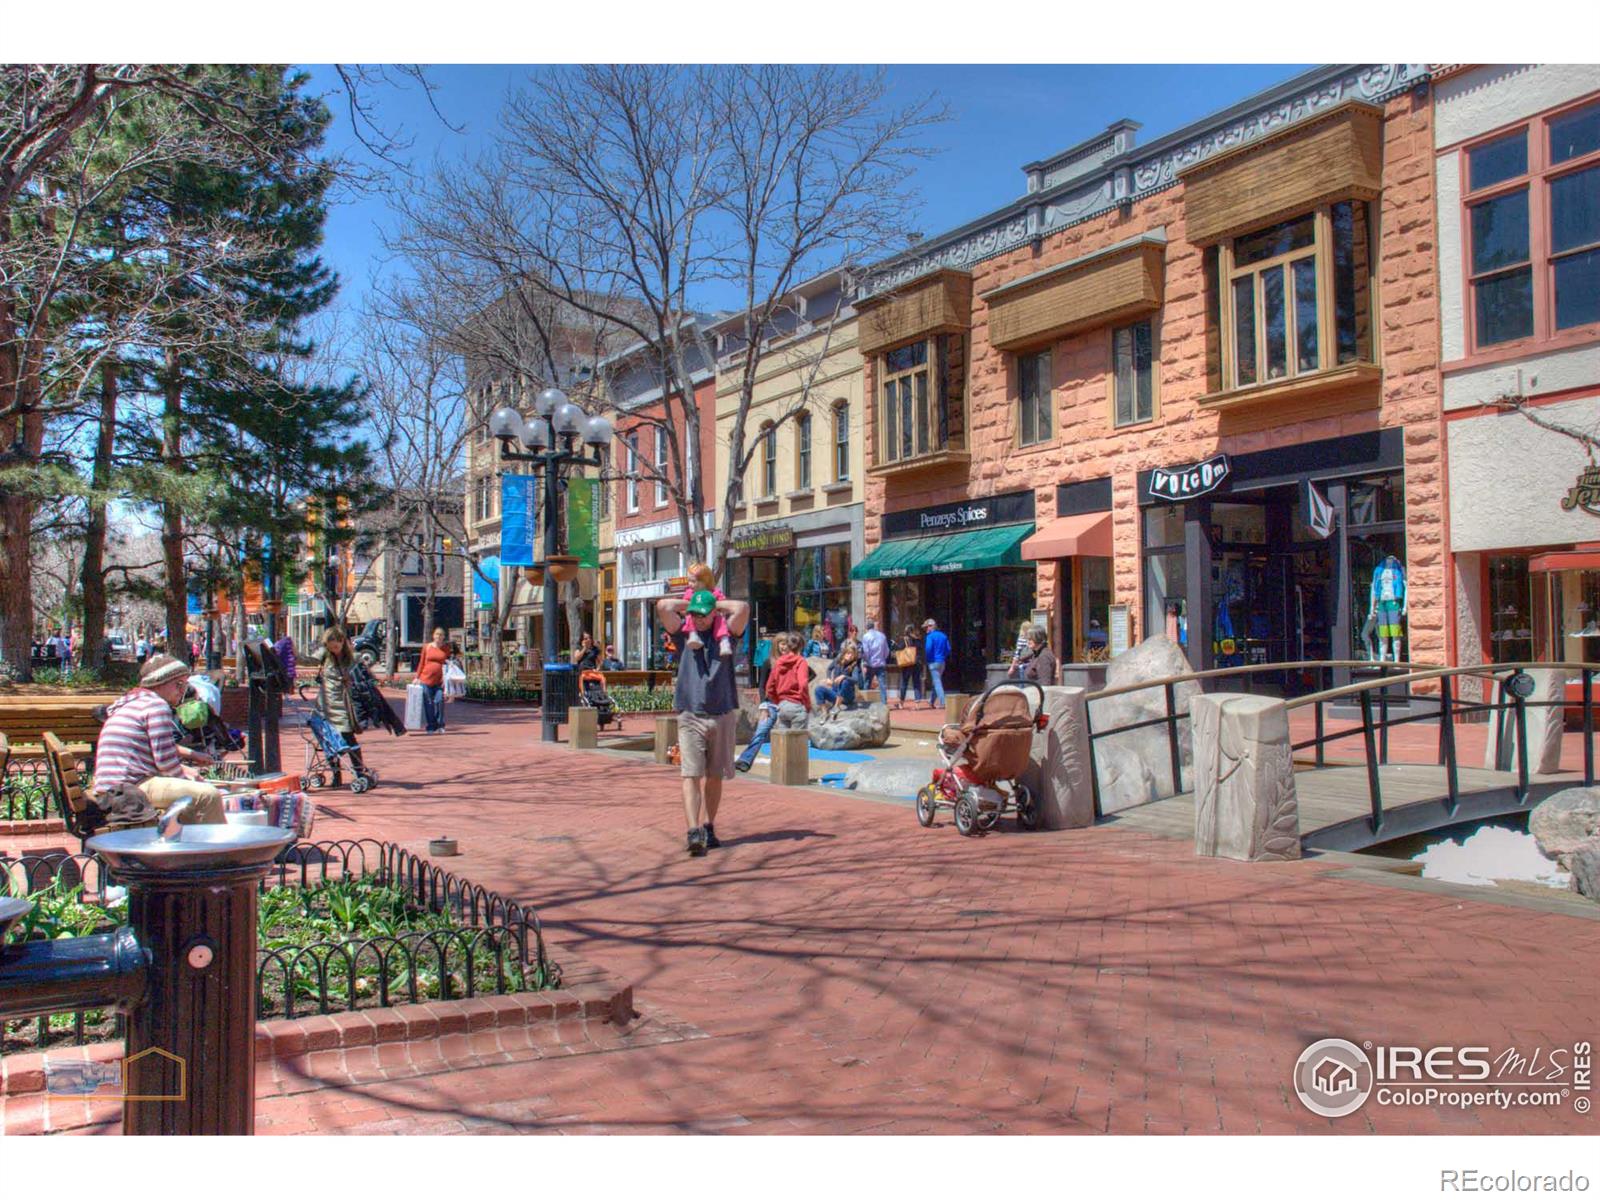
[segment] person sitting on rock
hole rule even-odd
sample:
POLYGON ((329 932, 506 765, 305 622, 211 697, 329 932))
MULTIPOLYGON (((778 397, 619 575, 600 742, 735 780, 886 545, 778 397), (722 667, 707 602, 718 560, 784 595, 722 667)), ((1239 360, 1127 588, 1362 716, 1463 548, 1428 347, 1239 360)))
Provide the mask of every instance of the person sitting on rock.
POLYGON ((818 712, 826 719, 841 707, 848 710, 856 708, 855 693, 859 683, 860 661, 860 651, 851 643, 846 643, 829 669, 825 683, 817 688, 818 712))
POLYGON ((772 663, 765 690, 766 699, 761 705, 762 717, 749 744, 734 763, 737 771, 748 772, 774 729, 805 729, 811 704, 809 689, 811 667, 800 652, 805 642, 798 633, 790 632, 775 640, 782 651, 772 663))

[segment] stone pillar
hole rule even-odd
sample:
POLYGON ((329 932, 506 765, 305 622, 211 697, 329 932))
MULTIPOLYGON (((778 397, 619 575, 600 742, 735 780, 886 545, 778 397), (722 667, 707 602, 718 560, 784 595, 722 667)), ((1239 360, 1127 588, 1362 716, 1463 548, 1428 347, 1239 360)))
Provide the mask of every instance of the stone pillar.
POLYGON ((809 736, 804 728, 791 730, 775 729, 771 732, 769 744, 771 782, 787 786, 805 786, 809 784, 809 736))
POLYGON ((1195 790, 1196 854, 1250 861, 1271 861, 1300 858, 1301 850, 1297 801, 1286 708, 1282 700, 1264 696, 1224 693, 1195 695, 1191 705, 1195 790))
POLYGON ((569 746, 573 749, 594 749, 598 747, 599 717, 599 709, 586 707, 577 707, 569 710, 569 746))
POLYGON ((1034 736, 1030 765, 1022 779, 1033 793, 1039 807, 1041 827, 1047 829, 1081 828, 1093 824, 1093 801, 1089 741, 1086 723, 1087 691, 1078 687, 1045 687, 1044 711, 1048 718, 1047 728, 1034 736))
POLYGON ((674 715, 657 716, 655 722, 654 759, 657 764, 667 765, 671 764, 670 751, 678 742, 678 718, 674 715))
POLYGON ((959 723, 962 719, 968 705, 974 697, 968 694, 946 692, 946 722, 959 723))
MULTIPOLYGON (((1525 711, 1529 751, 1528 763, 1530 774, 1553 774, 1558 772, 1564 721, 1565 673, 1555 670, 1532 670, 1527 672, 1535 681, 1534 693, 1528 699, 1525 711), (1538 702, 1551 702, 1556 707, 1534 707, 1538 702)), ((1484 762, 1485 769, 1496 769, 1500 752, 1500 739, 1503 728, 1509 771, 1516 772, 1516 726, 1515 707, 1509 697, 1504 717, 1497 711, 1491 712, 1484 762)), ((1500 687, 1492 685, 1488 688, 1491 700, 1498 700, 1501 695, 1500 687)))

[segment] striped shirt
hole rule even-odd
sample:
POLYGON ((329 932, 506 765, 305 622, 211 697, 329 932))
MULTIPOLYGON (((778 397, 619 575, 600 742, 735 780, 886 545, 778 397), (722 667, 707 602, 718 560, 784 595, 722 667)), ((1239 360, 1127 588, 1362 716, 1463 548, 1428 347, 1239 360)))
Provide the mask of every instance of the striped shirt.
POLYGON ((182 777, 182 765, 177 750, 172 708, 153 691, 136 687, 111 706, 97 741, 94 772, 95 791, 101 792, 122 784, 137 785, 153 777, 182 777))

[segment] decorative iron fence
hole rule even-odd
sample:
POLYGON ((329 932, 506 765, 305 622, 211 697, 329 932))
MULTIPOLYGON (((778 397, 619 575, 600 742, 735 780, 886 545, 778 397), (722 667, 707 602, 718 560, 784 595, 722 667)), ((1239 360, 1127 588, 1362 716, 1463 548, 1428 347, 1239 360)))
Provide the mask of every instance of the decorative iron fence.
POLYGON ((48 765, 43 758, 11 758, 5 765, 3 777, 0 777, 0 820, 15 821, 34 821, 47 819, 55 815, 54 794, 48 773, 48 765))
MULTIPOLYGON (((417 1002, 550 989, 560 985, 561 969, 548 956, 538 915, 531 909, 442 869, 391 843, 361 839, 298 843, 281 853, 260 890, 256 985, 257 1019, 288 1018, 417 1002)), ((60 937, 100 932, 121 922, 127 901, 107 867, 93 854, 59 854, 0 858, 0 894, 31 896, 36 904, 12 937, 60 937)), ((58 1013, 0 1027, 0 1053, 123 1037, 123 1020, 99 1010, 58 1013)))

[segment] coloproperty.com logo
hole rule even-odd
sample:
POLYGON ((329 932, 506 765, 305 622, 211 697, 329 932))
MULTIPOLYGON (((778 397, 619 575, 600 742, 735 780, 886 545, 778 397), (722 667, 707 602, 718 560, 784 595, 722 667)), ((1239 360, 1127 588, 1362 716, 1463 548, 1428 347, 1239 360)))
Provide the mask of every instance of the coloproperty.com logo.
POLYGON ((1592 1044, 1584 1040, 1548 1050, 1509 1048, 1497 1051, 1485 1046, 1417 1046, 1360 1044, 1341 1038, 1326 1038, 1309 1045, 1297 1059, 1292 1077, 1297 1095, 1311 1112, 1332 1118, 1350 1115, 1371 1101, 1381 1106, 1430 1106, 1466 1108, 1570 1107, 1579 1116, 1590 1113, 1593 1082, 1592 1044))

